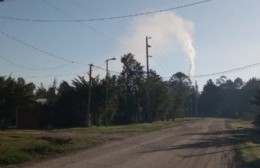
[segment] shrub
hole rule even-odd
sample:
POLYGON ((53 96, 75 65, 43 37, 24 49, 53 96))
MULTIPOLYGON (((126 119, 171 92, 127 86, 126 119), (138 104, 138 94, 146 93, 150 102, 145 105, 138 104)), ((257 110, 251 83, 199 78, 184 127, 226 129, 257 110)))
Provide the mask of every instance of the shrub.
POLYGON ((16 164, 28 161, 31 159, 30 155, 27 154, 27 153, 19 151, 15 152, 13 152, 9 154, 2 156, 0 156, 0 165, 16 164))

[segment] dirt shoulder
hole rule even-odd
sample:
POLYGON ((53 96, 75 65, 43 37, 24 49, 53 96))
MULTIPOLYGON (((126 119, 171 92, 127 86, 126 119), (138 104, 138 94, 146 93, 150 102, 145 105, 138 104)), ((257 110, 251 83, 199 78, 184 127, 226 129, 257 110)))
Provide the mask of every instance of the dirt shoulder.
POLYGON ((119 141, 111 141, 97 147, 88 149, 61 157, 38 162, 29 165, 19 166, 25 168, 88 168, 101 168, 105 167, 120 168, 148 167, 151 168, 167 167, 190 168, 201 168, 203 167, 216 168, 235 167, 233 160, 234 156, 232 136, 230 133, 231 131, 227 126, 227 121, 223 119, 204 119, 199 122, 188 122, 175 127, 168 128, 160 131, 145 133, 136 135, 128 134, 132 136, 119 141))

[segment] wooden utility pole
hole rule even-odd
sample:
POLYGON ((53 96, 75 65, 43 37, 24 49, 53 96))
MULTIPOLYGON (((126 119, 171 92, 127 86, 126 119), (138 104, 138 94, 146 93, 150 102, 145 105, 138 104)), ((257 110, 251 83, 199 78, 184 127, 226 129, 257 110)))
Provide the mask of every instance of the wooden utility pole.
POLYGON ((148 43, 148 39, 151 39, 151 37, 147 37, 146 35, 146 55, 147 71, 147 85, 148 83, 146 91, 147 96, 146 94, 147 98, 147 108, 148 116, 149 116, 148 118, 149 122, 152 122, 152 118, 150 108, 150 99, 149 84, 149 79, 150 75, 149 70, 149 47, 151 47, 148 43))
POLYGON ((147 72, 147 78, 149 78, 149 56, 150 58, 149 53, 149 47, 151 47, 148 43, 148 39, 151 39, 151 37, 147 37, 146 35, 146 58, 147 72))
POLYGON ((92 70, 93 64, 90 64, 89 75, 89 86, 88 99, 88 103, 87 118, 87 123, 86 123, 89 128, 90 126, 90 120, 91 106, 91 95, 92 81, 92 70))
POLYGON ((195 116, 198 116, 198 110, 197 112, 198 108, 198 88, 197 81, 195 81, 195 93, 196 91, 195 96, 195 116))

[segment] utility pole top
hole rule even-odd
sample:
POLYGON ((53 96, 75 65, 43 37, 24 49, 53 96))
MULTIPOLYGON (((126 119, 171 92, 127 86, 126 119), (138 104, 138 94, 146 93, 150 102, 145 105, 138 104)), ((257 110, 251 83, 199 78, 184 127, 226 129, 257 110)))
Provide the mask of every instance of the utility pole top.
POLYGON ((146 37, 146 56, 147 70, 147 78, 149 78, 149 57, 152 57, 150 56, 149 55, 149 49, 151 46, 150 44, 149 46, 148 40, 152 38, 147 36, 146 37))

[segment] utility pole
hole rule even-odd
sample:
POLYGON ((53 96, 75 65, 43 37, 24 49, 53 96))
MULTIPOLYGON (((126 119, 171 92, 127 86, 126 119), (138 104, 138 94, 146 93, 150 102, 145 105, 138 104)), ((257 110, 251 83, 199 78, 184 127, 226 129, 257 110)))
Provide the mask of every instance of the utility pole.
POLYGON ((152 38, 151 37, 147 37, 146 35, 146 57, 147 71, 147 78, 149 78, 149 56, 150 58, 149 53, 149 47, 152 47, 148 44, 148 40, 152 38))
POLYGON ((108 125, 108 61, 112 60, 116 60, 116 58, 109 58, 111 59, 107 59, 106 62, 106 108, 105 121, 105 125, 108 125))
POLYGON ((90 119, 91 105, 91 94, 92 80, 92 70, 93 64, 90 64, 89 75, 89 85, 88 100, 88 104, 87 119, 87 123, 86 123, 89 128, 90 126, 90 119))
POLYGON ((149 119, 148 117, 149 122, 152 122, 152 120, 150 108, 150 94, 148 86, 149 88, 149 78, 150 80, 149 76, 150 78, 149 67, 149 47, 152 47, 148 44, 148 40, 152 38, 151 37, 147 37, 146 35, 146 55, 147 71, 147 85, 148 83, 147 87, 148 85, 146 92, 147 96, 146 94, 147 98, 147 108, 149 119))
POLYGON ((198 110, 197 112, 198 106, 198 88, 197 81, 195 81, 195 116, 198 116, 198 110))

